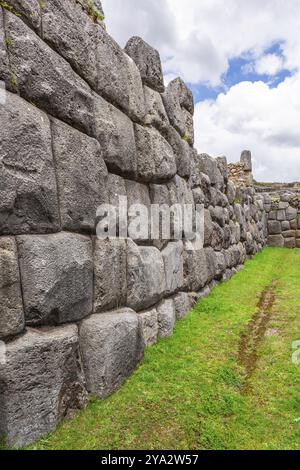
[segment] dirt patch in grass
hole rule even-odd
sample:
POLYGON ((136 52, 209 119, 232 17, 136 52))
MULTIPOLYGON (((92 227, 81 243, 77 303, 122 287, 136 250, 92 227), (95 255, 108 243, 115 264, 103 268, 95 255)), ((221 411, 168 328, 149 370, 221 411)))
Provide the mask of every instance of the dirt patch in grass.
POLYGON ((271 284, 263 291, 257 305, 257 311, 248 324, 246 331, 241 334, 239 346, 239 352, 238 356, 240 365, 245 369, 245 378, 242 390, 243 393, 247 393, 250 388, 250 380, 256 368, 258 359, 258 348, 268 331, 269 323, 272 317, 275 300, 275 292, 277 281, 273 280, 271 284))

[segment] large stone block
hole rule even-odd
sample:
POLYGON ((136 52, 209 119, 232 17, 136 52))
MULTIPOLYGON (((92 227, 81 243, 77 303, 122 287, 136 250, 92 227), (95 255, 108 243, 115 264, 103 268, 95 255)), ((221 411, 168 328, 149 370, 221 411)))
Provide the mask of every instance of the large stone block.
POLYGON ((168 337, 172 335, 176 321, 176 316, 175 307, 173 299, 168 299, 162 301, 157 308, 158 315, 159 335, 161 337, 168 337))
POLYGON ((156 343, 157 341, 159 329, 158 318, 158 314, 156 309, 153 309, 139 313, 139 318, 141 326, 142 333, 145 345, 150 346, 156 343))
POLYGON ((91 17, 86 14, 79 3, 73 0, 46 0, 42 9, 43 39, 47 42, 62 56, 70 63, 76 72, 80 75, 94 88, 97 86, 97 55, 96 26, 91 17))
POLYGON ((213 280, 216 275, 217 271, 217 256, 213 248, 209 247, 208 247, 204 249, 206 262, 207 270, 207 277, 208 277, 207 281, 210 282, 213 280))
POLYGON ((61 220, 63 229, 71 231, 80 231, 90 233, 95 231, 96 221, 96 213, 97 209, 101 204, 108 203, 107 184, 107 179, 108 173, 103 159, 100 145, 97 140, 89 137, 66 124, 56 120, 52 122, 53 150, 55 158, 60 206, 61 220))
POLYGON ((251 172, 252 170, 252 156, 250 151, 248 150, 244 150, 241 155, 240 162, 244 165, 244 169, 251 172))
POLYGON ((166 294, 172 294, 181 289, 184 285, 183 260, 183 252, 184 248, 181 240, 176 242, 171 242, 163 249, 161 253, 163 258, 164 264, 166 284, 166 294))
POLYGON ((224 179, 218 167, 217 162, 217 161, 208 155, 206 154, 201 154, 197 156, 197 160, 196 161, 201 173, 202 172, 205 173, 210 179, 212 185, 216 186, 218 189, 222 189, 224 185, 224 179))
POLYGON ((193 115, 194 109, 194 105, 192 92, 188 89, 184 83, 180 78, 176 78, 176 79, 170 82, 163 96, 163 101, 170 121, 174 128, 178 131, 181 136, 185 136, 187 131, 186 122, 186 117, 184 113, 182 107, 189 111, 191 115, 193 115))
POLYGON ((170 179, 176 174, 176 165, 175 156, 171 147, 169 144, 156 129, 143 127, 137 124, 135 128, 137 151, 138 176, 142 181, 149 182, 159 182, 170 179))
POLYGON ((170 126, 169 120, 163 104, 163 102, 160 93, 146 86, 144 86, 145 103, 146 109, 145 124, 148 126, 153 126, 157 128, 162 132, 169 128, 170 126))
POLYGON ((118 174, 120 173, 125 176, 135 177, 137 172, 137 159, 134 129, 133 124, 129 118, 122 112, 114 106, 95 94, 94 95, 95 134, 103 150, 103 157, 110 171, 118 174))
POLYGON ((125 47, 125 52, 134 60, 141 75, 143 83, 144 83, 158 92, 163 93, 165 88, 164 83, 161 63, 160 56, 157 50, 152 47, 141 38, 137 36, 130 38, 125 47))
POLYGON ((6 363, 0 366, 0 390, 1 394, 0 417, 0 434, 6 435, 8 445, 19 447, 32 443, 51 431, 57 426, 60 420, 74 410, 82 408, 86 402, 87 397, 80 359, 77 328, 74 324, 45 331, 29 331, 18 339, 7 344, 6 355, 6 363))
POLYGON ((192 294, 190 294, 185 292, 181 292, 177 294, 173 297, 173 299, 175 308, 176 318, 180 320, 184 318, 189 312, 192 308, 195 302, 193 298, 192 294))
POLYGON ((142 358, 145 346, 138 315, 130 309, 122 309, 106 314, 99 314, 93 315, 88 319, 83 321, 80 328, 80 342, 84 368, 87 384, 88 391, 102 398, 106 397, 114 392, 134 370, 142 358))
POLYGON ((17 238, 19 250, 21 278, 23 290, 26 324, 31 325, 39 325, 60 324, 79 320, 92 313, 93 287, 93 274, 92 241, 87 237, 63 232, 54 235, 36 236, 21 236, 17 238))
POLYGON ((97 239, 95 241, 94 252, 94 311, 99 312, 122 306, 126 303, 127 286, 126 267, 126 241, 121 239, 109 239, 103 240, 97 239))
POLYGON ((58 230, 60 226, 56 182, 51 145, 51 137, 50 126, 47 116, 36 108, 15 95, 7 92, 5 103, 1 105, 0 148, 0 234, 18 234, 32 232, 46 233, 58 230))
POLYGON ((268 225, 268 231, 270 235, 273 235, 280 234, 282 231, 281 223, 278 221, 273 220, 269 220, 268 225))
POLYGON ((86 83, 74 72, 69 64, 48 46, 29 28, 24 24, 22 20, 11 13, 6 13, 6 28, 7 34, 11 39, 9 50, 11 69, 15 79, 17 88, 22 97, 44 109, 50 114, 89 134, 93 134, 93 101, 90 89, 86 83))
POLYGON ((25 325, 19 271, 17 249, 14 238, 8 237, 0 237, 0 339, 16 335, 22 331, 25 325))
POLYGON ((193 155, 192 154, 192 150, 189 145, 185 140, 181 138, 177 131, 170 125, 163 130, 163 134, 165 138, 171 146, 175 156, 178 175, 185 178, 189 177, 191 173, 193 155))
POLYGON ((162 256, 159 250, 154 247, 138 247, 132 240, 128 239, 127 242, 127 305, 135 310, 139 311, 152 306, 160 300, 165 292, 166 288, 165 277, 164 264, 162 256))
POLYGON ((297 218, 297 210, 294 208, 290 206, 287 210, 286 208, 286 218, 288 221, 292 221, 292 220, 297 218))
POLYGON ((284 247, 284 237, 280 234, 276 234, 278 235, 269 235, 268 240, 268 244, 269 246, 280 247, 284 247))
POLYGON ((296 240, 293 236, 292 238, 285 238, 284 241, 284 247, 289 248, 295 248, 296 246, 296 240))
POLYGON ((207 284, 208 278, 208 271, 207 262, 204 249, 198 249, 194 250, 186 250, 184 254, 184 275, 186 283, 187 288, 191 291, 197 291, 203 288, 207 284))
POLYGON ((145 103, 141 76, 135 63, 107 33, 103 28, 97 28, 97 35, 98 72, 98 82, 97 89, 100 94, 109 101, 116 105, 126 112, 134 121, 141 122, 145 116, 145 103))

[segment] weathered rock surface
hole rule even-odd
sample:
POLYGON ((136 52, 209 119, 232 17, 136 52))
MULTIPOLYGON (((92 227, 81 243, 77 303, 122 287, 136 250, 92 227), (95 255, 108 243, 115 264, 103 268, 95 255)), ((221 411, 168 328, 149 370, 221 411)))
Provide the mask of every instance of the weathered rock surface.
POLYGON ((164 91, 164 85, 162 69, 161 63, 160 56, 157 50, 156 50, 139 37, 134 37, 130 38, 125 47, 125 51, 133 60, 136 64, 139 71, 142 79, 144 83, 158 92, 163 93, 164 91))
POLYGON ((49 120, 44 113, 15 95, 7 92, 5 103, 1 105, 0 148, 0 235, 27 233, 44 233, 57 231, 60 227, 56 182, 51 145, 51 136, 49 120))
POLYGON ((185 251, 184 256, 184 274, 186 282, 186 285, 190 291, 197 291, 204 287, 208 280, 208 267, 204 249, 198 249, 194 250, 185 251))
POLYGON ((32 27, 40 32, 41 24, 41 8, 39 0, 9 0, 9 5, 13 7, 13 11, 19 14, 23 20, 27 21, 32 27))
POLYGON ((108 239, 104 240, 96 239, 94 249, 94 311, 99 312, 122 306, 126 303, 127 288, 126 263, 127 259, 126 254, 126 241, 121 239, 108 239))
POLYGON ((111 394, 120 387, 126 378, 131 374, 142 358, 145 346, 138 315, 130 309, 122 309, 106 314, 96 314, 83 321, 80 328, 80 341, 84 370, 86 378, 88 391, 102 398, 106 397, 111 394))
POLYGON ((164 264, 162 256, 159 250, 154 247, 139 247, 128 238, 127 245, 127 305, 137 311, 145 309, 152 306, 160 300, 165 292, 166 288, 165 277, 164 264))
POLYGON ((50 114, 61 119, 88 134, 93 134, 93 101, 90 89, 86 83, 73 71, 70 65, 49 47, 29 28, 25 25, 21 19, 10 13, 6 12, 6 25, 7 35, 12 39, 9 48, 11 71, 15 78, 17 88, 22 97, 44 109, 50 114))
POLYGON ((184 318, 189 312, 192 308, 194 304, 195 303, 192 295, 188 293, 184 292, 179 292, 181 293, 176 294, 173 299, 175 308, 176 318, 179 320, 184 318))
POLYGON ((160 337, 167 337, 172 335, 176 320, 176 315, 174 302, 171 298, 163 301, 157 307, 158 316, 159 334, 160 337))
POLYGON ((194 105, 192 92, 188 89, 184 83, 180 78, 176 78, 176 79, 170 82, 163 96, 163 101, 170 121, 174 128, 178 131, 181 136, 185 136, 187 132, 186 117, 184 113, 182 107, 189 111, 191 115, 193 115, 194 109, 194 105))
POLYGON ((48 325, 58 324, 80 320, 91 313, 93 308, 93 269, 92 244, 90 238, 79 235, 64 232, 53 235, 37 236, 21 236, 17 238, 20 257, 20 268, 23 291, 26 323, 30 325, 48 325))
POLYGON ((172 178, 176 173, 176 163, 174 154, 172 149, 168 142, 166 141, 156 129, 143 127, 137 124, 135 128, 137 151, 137 158, 138 176, 142 181, 149 182, 160 182, 172 178))
POLYGON ((77 326, 71 325, 62 327, 40 331, 30 330, 21 337, 7 344, 6 357, 6 363, 0 366, 0 389, 1 395, 0 418, 0 434, 6 434, 8 445, 19 447, 32 443, 51 431, 57 426, 61 418, 66 417, 69 412, 84 407, 87 397, 80 361, 77 326))
POLYGON ((146 109, 145 124, 148 126, 152 126, 158 129, 163 132, 170 127, 169 120, 163 104, 162 98, 160 94, 156 91, 152 89, 147 86, 144 86, 145 103, 146 109))
POLYGON ((145 103, 141 76, 135 63, 106 32, 102 27, 97 29, 98 79, 98 83, 97 90, 104 98, 121 108, 125 113, 135 121, 139 122, 143 120, 145 116, 145 103))
POLYGON ((108 203, 107 184, 107 178, 108 174, 106 166, 102 157, 102 153, 100 145, 98 141, 85 135, 66 124, 56 120, 52 124, 53 149, 56 165, 58 188, 60 203, 60 208, 62 227, 64 230, 94 233, 97 220, 96 215, 97 209, 101 204, 108 203))
POLYGON ((176 242, 171 242, 163 249, 161 253, 163 258, 164 264, 166 284, 166 293, 171 294, 181 289, 184 285, 183 260, 183 252, 184 248, 181 240, 176 242))
POLYGON ((153 309, 139 313, 139 318, 144 342, 146 346, 150 346, 156 343, 157 341, 159 329, 158 318, 158 314, 156 309, 153 309))
POLYGON ((101 145, 103 156, 109 170, 118 174, 121 173, 125 176, 136 177, 137 169, 137 159, 134 129, 132 121, 122 112, 114 106, 95 94, 94 95, 95 135, 101 145))
MULTIPOLYGON (((5 34, 4 27, 4 22, 2 9, 0 7, 0 80, 4 80, 7 84, 11 78, 11 76, 7 51, 5 34)), ((0 88, 0 93, 3 93, 1 89, 0 88)))
POLYGON ((42 9, 43 39, 48 43, 63 57, 70 63, 76 72, 80 75, 94 88, 97 86, 97 55, 96 26, 91 17, 83 13, 81 5, 73 0, 46 0, 42 9))
POLYGON ((14 238, 10 237, 0 237, 0 307, 0 340, 6 337, 14 336, 22 332, 25 325, 20 281, 18 261, 17 248, 14 238))

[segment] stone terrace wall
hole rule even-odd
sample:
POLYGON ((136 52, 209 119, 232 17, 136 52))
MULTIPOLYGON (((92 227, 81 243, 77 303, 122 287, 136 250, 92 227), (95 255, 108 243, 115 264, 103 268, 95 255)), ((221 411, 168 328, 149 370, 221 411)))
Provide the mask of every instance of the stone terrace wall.
POLYGON ((264 204, 264 208, 268 218, 268 244, 271 246, 291 248, 300 248, 300 191, 294 190, 284 190, 274 192, 258 194, 257 196, 264 204))
POLYGON ((156 343, 157 338, 171 335, 176 321, 184 316, 199 297, 207 295, 216 282, 228 279, 239 269, 247 258, 262 249, 267 239, 267 223, 262 199, 257 199, 253 187, 236 188, 229 179, 226 158, 213 159, 207 155, 198 155, 194 148, 193 116, 194 106, 192 94, 179 77, 172 81, 165 90, 159 54, 140 38, 130 39, 124 52, 107 33, 99 15, 85 1, 65 0, 28 1, 10 0, 11 9, 0 8, 0 79, 6 82, 5 100, 0 106, 0 338, 6 344, 6 354, 0 357, 0 435, 6 435, 8 444, 19 446, 33 442, 54 428, 63 417, 85 405, 89 392, 104 398, 116 390, 142 359, 145 345, 156 343), (95 236, 95 214, 99 204, 109 202, 116 205, 118 197, 127 195, 128 202, 205 204, 205 237, 203 249, 191 251, 185 242, 159 240, 152 244, 126 239, 99 240, 95 236))

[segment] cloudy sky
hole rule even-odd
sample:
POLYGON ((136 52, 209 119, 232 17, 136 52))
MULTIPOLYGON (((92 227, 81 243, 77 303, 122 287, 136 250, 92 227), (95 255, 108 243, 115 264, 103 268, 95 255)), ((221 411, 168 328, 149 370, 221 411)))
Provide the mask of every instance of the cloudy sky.
POLYGON ((181 76, 193 91, 196 104, 195 117, 196 146, 199 152, 206 152, 213 156, 226 155, 229 161, 237 161, 242 149, 250 149, 253 153, 255 178, 260 181, 300 181, 300 0, 185 0, 102 0, 108 31, 123 47, 131 36, 138 35, 158 49, 161 55, 166 83, 177 76, 181 76))

